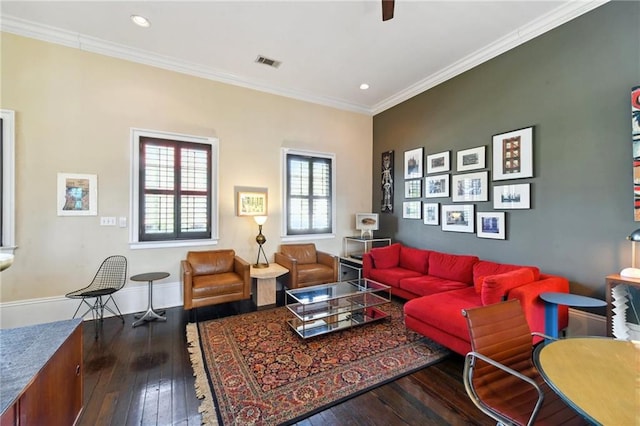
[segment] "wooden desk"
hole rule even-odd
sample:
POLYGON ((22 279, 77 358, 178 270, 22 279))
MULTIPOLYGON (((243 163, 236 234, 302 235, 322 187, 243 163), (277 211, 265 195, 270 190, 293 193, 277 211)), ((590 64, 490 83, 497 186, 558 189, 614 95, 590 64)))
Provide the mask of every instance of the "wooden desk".
POLYGON ((640 425, 640 342, 634 342, 601 338, 570 338, 552 342, 544 346, 539 346, 534 353, 534 362, 545 380, 566 402, 589 420, 605 425, 640 425))

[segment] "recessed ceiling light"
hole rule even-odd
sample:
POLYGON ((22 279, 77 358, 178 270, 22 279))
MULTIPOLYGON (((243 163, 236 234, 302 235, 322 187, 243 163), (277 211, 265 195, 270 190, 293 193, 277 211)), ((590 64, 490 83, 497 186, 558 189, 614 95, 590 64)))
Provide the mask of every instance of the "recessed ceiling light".
POLYGON ((363 90, 367 90, 369 87, 369 85, 365 83, 364 83, 360 85, 360 89, 363 90))
POLYGON ((131 20, 137 25, 145 28, 150 27, 150 21, 146 18, 142 16, 133 14, 135 15, 131 15, 131 20))

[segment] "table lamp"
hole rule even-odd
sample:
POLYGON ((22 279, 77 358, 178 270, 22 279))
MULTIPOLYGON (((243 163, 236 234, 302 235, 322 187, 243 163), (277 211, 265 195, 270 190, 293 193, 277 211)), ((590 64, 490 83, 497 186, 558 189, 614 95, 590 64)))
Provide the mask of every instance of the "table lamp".
POLYGON ((640 240, 640 228, 631 233, 631 234, 626 238, 632 242, 632 266, 629 268, 624 268, 619 274, 623 277, 640 279, 640 269, 636 268, 636 245, 640 240))
POLYGON ((265 268, 270 267, 265 253, 263 249, 263 245, 266 241, 266 237, 262 233, 262 225, 267 221, 267 216, 254 216, 254 220, 259 226, 259 233, 256 237, 256 241, 259 246, 258 254, 256 262, 253 266, 255 268, 265 268), (261 252, 264 259, 265 263, 260 263, 260 256, 261 252))

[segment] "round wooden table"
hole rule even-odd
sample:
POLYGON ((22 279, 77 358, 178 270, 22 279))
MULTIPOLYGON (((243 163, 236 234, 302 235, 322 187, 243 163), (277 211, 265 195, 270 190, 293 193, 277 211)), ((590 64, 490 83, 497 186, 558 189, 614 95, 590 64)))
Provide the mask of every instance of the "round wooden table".
POLYGON ((149 321, 157 320, 162 321, 166 321, 166 317, 164 315, 165 311, 155 311, 153 307, 153 281, 163 279, 169 276, 170 274, 166 272, 151 272, 131 276, 129 280, 142 282, 147 280, 148 284, 148 306, 146 312, 135 314, 135 318, 139 318, 131 325, 135 327, 149 321))
POLYGON ((639 387, 640 379, 640 342, 634 342, 595 337, 562 339, 537 347, 534 353, 534 362, 543 378, 558 395, 583 416, 596 424, 611 425, 640 425, 640 410, 639 387))

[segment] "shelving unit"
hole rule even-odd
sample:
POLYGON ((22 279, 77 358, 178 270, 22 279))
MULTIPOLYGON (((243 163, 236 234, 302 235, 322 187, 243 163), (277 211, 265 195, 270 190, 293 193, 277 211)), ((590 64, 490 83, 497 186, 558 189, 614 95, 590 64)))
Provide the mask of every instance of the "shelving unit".
POLYGON ((343 255, 339 260, 339 280, 344 281, 362 278, 361 269, 362 271, 362 257, 364 253, 368 253, 372 248, 389 246, 391 243, 391 238, 384 237, 374 238, 362 238, 357 235, 352 237, 344 237, 343 242, 343 255))

